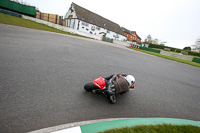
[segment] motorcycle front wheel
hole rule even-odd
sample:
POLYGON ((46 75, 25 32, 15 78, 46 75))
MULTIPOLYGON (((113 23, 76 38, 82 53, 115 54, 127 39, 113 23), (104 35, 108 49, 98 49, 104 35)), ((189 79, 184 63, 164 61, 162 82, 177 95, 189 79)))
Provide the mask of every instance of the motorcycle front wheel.
POLYGON ((92 83, 94 82, 90 82, 90 83, 85 84, 84 89, 87 91, 91 91, 99 88, 92 83))

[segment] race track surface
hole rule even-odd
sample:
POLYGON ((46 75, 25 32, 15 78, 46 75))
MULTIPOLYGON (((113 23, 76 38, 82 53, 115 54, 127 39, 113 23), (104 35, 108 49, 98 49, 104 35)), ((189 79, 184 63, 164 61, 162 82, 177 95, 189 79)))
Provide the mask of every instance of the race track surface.
POLYGON ((118 45, 89 39, 73 37, 59 34, 19 27, 0 24, 0 124, 0 132, 11 133, 15 132, 20 133, 26 132, 48 127, 69 123, 88 120, 111 118, 136 118, 156 117, 179 118, 200 121, 200 68, 161 58, 135 51, 129 49, 118 45), (125 73, 134 75, 136 79, 136 89, 123 95, 117 95, 117 103, 113 105, 107 102, 103 95, 97 95, 84 91, 83 86, 87 83, 100 76, 104 77, 116 73, 125 73))

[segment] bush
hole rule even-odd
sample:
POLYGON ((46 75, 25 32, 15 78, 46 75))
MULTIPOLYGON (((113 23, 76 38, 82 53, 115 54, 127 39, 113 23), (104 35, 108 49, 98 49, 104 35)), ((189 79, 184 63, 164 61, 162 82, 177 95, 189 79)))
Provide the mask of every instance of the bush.
POLYGON ((150 44, 149 44, 149 48, 153 48, 164 49, 166 47, 162 45, 150 44))
POLYGON ((192 51, 187 51, 189 55, 198 56, 200 57, 200 53, 192 51))
MULTIPOLYGON (((160 45, 153 44, 149 44, 149 48, 154 48, 163 49, 164 51, 164 48, 168 48, 171 50, 169 51, 181 53, 182 49, 179 49, 171 47, 160 45)), ((199 56, 200 58, 200 53, 187 50, 184 50, 188 52, 188 55, 199 56)))
POLYGON ((175 53, 176 52, 181 53, 182 50, 180 49, 176 49, 175 53))
POLYGON ((176 50, 176 48, 171 48, 171 50, 169 51, 175 52, 176 50))
POLYGON ((163 49, 164 51, 164 48, 169 48, 171 50, 169 51, 176 52, 180 53, 181 51, 181 49, 179 49, 175 48, 162 45, 150 44, 149 43, 149 48, 154 48, 163 49))
POLYGON ((191 51, 191 47, 184 47, 183 50, 186 50, 191 51))

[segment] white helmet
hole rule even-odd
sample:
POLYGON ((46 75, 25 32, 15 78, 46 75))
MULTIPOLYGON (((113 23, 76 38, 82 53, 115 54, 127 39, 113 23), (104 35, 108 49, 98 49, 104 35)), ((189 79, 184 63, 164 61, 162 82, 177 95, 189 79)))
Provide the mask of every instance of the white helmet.
POLYGON ((131 75, 126 75, 128 76, 124 77, 127 81, 129 84, 129 88, 134 88, 135 86, 135 78, 131 75))

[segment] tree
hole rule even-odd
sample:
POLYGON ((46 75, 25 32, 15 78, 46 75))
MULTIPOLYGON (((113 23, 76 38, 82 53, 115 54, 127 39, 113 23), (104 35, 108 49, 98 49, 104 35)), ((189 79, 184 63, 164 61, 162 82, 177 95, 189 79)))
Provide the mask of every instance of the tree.
POLYGON ((183 48, 183 50, 187 50, 191 51, 191 47, 187 47, 183 48))
POLYGON ((37 6, 36 8, 36 12, 40 12, 39 8, 37 6))
POLYGON ((197 37, 196 45, 200 46, 200 36, 198 39, 197 37))
POLYGON ((193 44, 193 50, 200 52, 200 36, 199 36, 196 41, 195 44, 194 46, 193 44))

